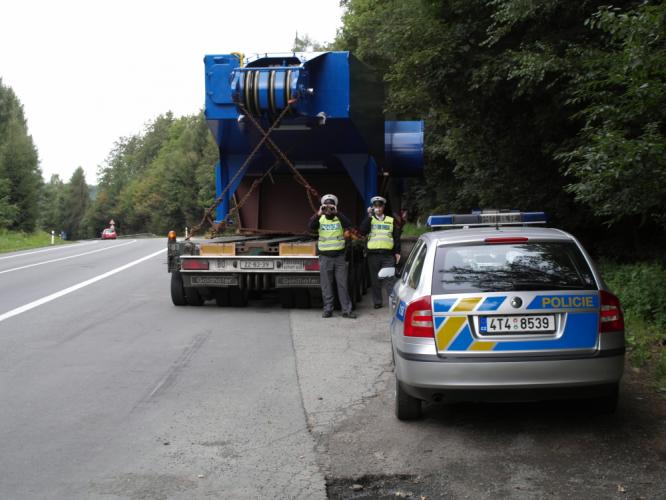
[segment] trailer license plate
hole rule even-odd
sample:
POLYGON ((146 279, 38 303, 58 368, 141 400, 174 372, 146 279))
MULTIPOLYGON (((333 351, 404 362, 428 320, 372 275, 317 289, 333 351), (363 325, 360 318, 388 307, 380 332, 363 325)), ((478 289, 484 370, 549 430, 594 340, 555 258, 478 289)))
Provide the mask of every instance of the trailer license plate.
POLYGON ((271 260, 240 260, 240 269, 274 269, 274 262, 271 260))
POLYGON ((479 319, 479 332, 486 335, 491 334, 529 333, 540 332, 555 332, 555 319, 553 315, 530 315, 528 316, 481 316, 479 319))

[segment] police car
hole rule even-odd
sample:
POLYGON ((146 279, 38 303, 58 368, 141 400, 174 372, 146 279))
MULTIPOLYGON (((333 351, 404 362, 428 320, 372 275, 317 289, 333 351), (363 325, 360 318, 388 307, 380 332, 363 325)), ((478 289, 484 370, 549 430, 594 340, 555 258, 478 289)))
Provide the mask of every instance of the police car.
POLYGON ((392 316, 390 327, 396 379, 396 416, 402 420, 419 418, 423 401, 478 400, 528 400, 590 398, 603 412, 613 412, 617 404, 619 383, 623 373, 625 348, 623 316, 618 298, 609 291, 590 258, 576 238, 561 230, 537 226, 545 222, 545 214, 538 212, 480 213, 460 215, 432 216, 427 221, 435 230, 421 236, 411 252, 390 297, 392 316))

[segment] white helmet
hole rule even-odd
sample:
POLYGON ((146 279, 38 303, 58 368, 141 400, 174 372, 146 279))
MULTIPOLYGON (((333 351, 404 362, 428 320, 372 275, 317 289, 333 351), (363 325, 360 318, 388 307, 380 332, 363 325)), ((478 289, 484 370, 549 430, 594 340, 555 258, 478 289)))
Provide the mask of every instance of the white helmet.
POLYGON ((337 206, 338 204, 338 199, 335 195, 331 194, 326 194, 321 197, 321 203, 322 205, 327 204, 332 204, 337 206))
POLYGON ((384 205, 386 205, 386 199, 380 196, 375 196, 370 199, 371 205, 373 205, 376 203, 380 203, 384 205))

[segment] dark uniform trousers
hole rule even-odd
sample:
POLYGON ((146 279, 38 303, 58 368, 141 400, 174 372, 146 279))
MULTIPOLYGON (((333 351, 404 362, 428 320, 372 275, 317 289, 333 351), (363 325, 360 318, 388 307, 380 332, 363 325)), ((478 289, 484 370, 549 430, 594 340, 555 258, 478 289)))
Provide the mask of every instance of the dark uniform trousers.
POLYGON ((371 285, 373 304, 376 305, 383 305, 383 290, 385 287, 389 296, 395 282, 395 278, 388 278, 381 281, 378 277, 378 272, 383 268, 395 266, 395 258, 391 250, 390 252, 368 252, 367 257, 371 280, 371 285))

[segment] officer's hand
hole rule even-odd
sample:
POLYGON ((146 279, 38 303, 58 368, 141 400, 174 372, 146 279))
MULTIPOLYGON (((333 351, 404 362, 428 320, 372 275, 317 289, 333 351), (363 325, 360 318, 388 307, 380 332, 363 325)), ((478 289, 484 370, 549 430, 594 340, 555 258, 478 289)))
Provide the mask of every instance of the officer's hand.
POLYGON ((396 265, 399 263, 401 256, 400 254, 395 254, 394 257, 395 257, 395 261, 396 265))
POLYGON ((372 216, 373 212, 373 208, 374 207, 370 206, 367 208, 367 212, 369 216, 372 216))
POLYGON ((317 212, 317 215, 321 217, 323 215, 323 211, 321 206, 320 206, 317 212))

